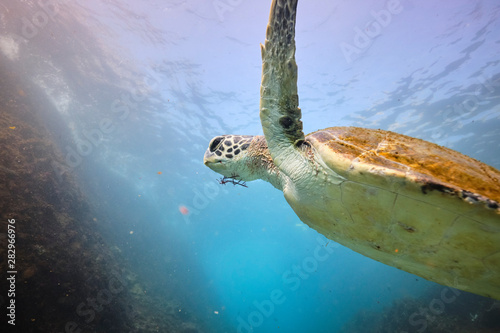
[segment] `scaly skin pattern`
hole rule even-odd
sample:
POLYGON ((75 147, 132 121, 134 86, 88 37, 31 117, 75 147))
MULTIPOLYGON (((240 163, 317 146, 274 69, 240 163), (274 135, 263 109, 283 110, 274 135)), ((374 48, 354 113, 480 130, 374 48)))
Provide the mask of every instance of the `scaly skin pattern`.
POLYGON ((279 0, 272 2, 270 16, 266 34, 266 42, 261 46, 262 60, 262 74, 260 108, 260 116, 262 125, 271 155, 276 165, 280 168, 282 163, 288 160, 301 158, 300 151, 296 149, 304 142, 304 134, 302 130, 301 112, 298 107, 297 78, 297 65, 295 59, 295 24, 297 0, 289 1, 279 0))

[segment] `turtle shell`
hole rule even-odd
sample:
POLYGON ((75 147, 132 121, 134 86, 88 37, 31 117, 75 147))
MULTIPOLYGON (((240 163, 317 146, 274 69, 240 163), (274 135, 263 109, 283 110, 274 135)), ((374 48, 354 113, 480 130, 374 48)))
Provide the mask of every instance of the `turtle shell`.
POLYGON ((384 130, 376 130, 354 127, 333 127, 311 133, 307 139, 316 146, 322 145, 321 154, 325 162, 333 162, 328 156, 335 156, 334 162, 326 165, 332 168, 336 168, 339 162, 338 157, 342 156, 343 162, 349 164, 348 168, 339 170, 341 175, 352 174, 355 165, 370 167, 373 172, 378 172, 402 175, 409 180, 420 183, 423 195, 429 191, 436 190, 449 193, 471 202, 482 202, 492 209, 498 209, 500 200, 500 171, 477 160, 445 147, 419 139, 384 130))
POLYGON ((306 223, 329 238, 371 258, 439 283, 482 295, 500 299, 500 172, 494 168, 450 149, 418 139, 387 131, 348 127, 333 127, 309 134, 306 138, 317 160, 324 164, 323 173, 316 172, 314 187, 284 191, 286 198, 299 217, 306 223), (329 182, 329 172, 342 181, 329 182))

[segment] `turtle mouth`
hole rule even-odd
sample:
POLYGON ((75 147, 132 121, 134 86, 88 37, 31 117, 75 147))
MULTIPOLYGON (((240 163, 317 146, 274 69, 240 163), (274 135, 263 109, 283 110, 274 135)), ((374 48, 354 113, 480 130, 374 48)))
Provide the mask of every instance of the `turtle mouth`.
POLYGON ((225 170, 226 170, 224 163, 221 161, 208 160, 204 160, 204 165, 213 171, 220 174, 225 174, 225 170))
POLYGON ((204 165, 210 167, 211 165, 222 164, 222 161, 209 161, 205 159, 204 160, 204 165))
POLYGON ((222 165, 223 163, 223 161, 215 154, 207 150, 204 156, 203 162, 205 166, 207 166, 212 169, 214 169, 213 167, 217 165, 222 165))

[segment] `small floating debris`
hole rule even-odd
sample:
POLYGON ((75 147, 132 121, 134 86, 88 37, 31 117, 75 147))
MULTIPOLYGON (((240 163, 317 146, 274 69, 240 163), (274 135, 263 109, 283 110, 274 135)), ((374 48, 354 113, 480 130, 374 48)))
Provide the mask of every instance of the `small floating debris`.
POLYGON ((189 211, 187 207, 182 205, 180 206, 179 207, 179 211, 182 213, 180 214, 187 215, 189 214, 189 211))

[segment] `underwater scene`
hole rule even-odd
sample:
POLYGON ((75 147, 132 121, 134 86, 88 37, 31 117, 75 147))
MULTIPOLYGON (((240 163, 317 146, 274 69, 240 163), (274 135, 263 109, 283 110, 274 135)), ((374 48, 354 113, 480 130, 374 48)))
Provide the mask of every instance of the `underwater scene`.
POLYGON ((0 281, 1 331, 67 333, 106 332, 232 333, 347 333, 500 332, 500 33, 500 2, 496 0, 373 0, 359 1, 337 0, 152 0, 2 0, 0 7, 0 281), (306 135, 336 125, 343 134, 328 130, 306 135), (419 177, 429 169, 433 177, 419 177), (408 145, 391 143, 393 137, 408 145), (352 148, 363 152, 351 156, 352 148))

